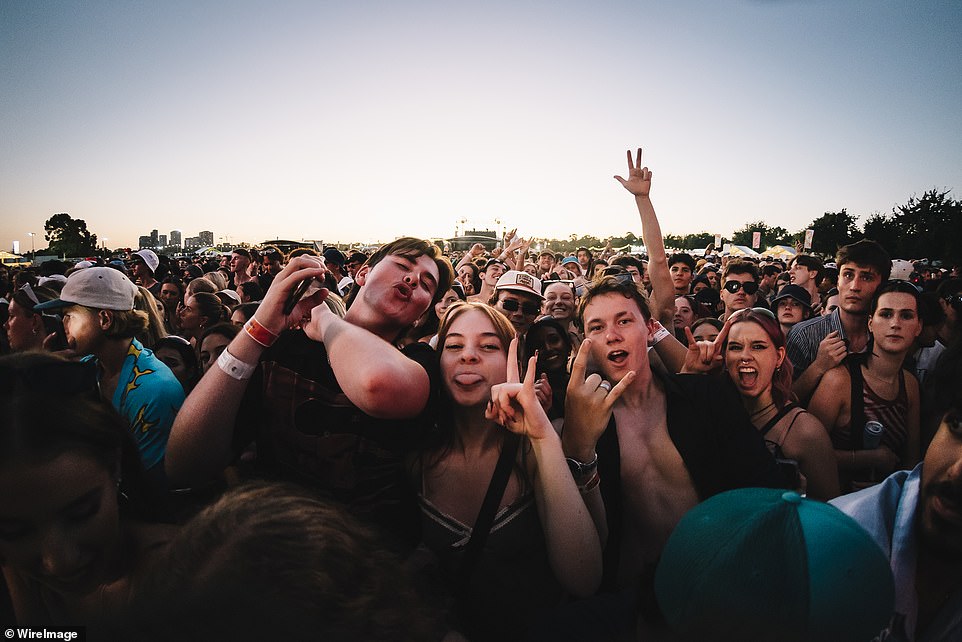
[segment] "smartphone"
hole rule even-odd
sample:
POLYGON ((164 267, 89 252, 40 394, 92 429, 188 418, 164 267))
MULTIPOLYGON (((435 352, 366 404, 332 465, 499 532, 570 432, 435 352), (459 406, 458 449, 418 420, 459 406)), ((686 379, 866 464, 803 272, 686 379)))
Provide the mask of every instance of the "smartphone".
POLYGON ((42 314, 42 319, 46 335, 55 334, 55 338, 49 346, 49 349, 53 351, 59 351, 67 349, 68 347, 61 316, 53 314, 42 314))
POLYGON ((291 314, 291 313, 296 305, 303 297, 312 283, 314 283, 314 279, 308 279, 303 281, 302 281, 292 290, 285 303, 282 311, 285 316, 291 314))

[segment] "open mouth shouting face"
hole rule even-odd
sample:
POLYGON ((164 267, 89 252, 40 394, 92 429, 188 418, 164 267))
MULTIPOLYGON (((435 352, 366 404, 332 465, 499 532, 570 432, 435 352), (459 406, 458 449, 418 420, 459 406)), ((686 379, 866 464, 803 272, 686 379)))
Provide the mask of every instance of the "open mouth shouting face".
POLYGON ((592 340, 592 360, 608 379, 614 381, 620 380, 629 371, 639 372, 649 367, 647 348, 650 321, 645 318, 635 301, 615 292, 596 295, 585 308, 584 313, 585 336, 592 340))
POLYGON ((725 365, 730 377, 742 395, 748 397, 756 397, 770 389, 775 368, 785 359, 784 348, 776 348, 765 330, 759 324, 752 322, 733 323, 730 331, 725 356, 725 365))

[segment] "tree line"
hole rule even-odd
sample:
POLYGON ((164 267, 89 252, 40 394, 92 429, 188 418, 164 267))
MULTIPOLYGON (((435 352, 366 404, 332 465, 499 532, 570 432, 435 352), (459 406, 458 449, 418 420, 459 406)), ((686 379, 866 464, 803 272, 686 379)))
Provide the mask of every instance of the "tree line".
MULTIPOLYGON (((811 252, 827 256, 833 256, 839 247, 864 238, 870 238, 879 242, 895 257, 913 259, 925 258, 941 260, 949 264, 962 264, 962 201, 951 198, 950 191, 932 188, 919 197, 912 195, 905 204, 894 207, 891 214, 876 213, 870 216, 862 228, 858 226, 856 217, 844 208, 837 212, 826 212, 805 228, 814 230, 811 252)), ((45 222, 45 237, 49 244, 47 252, 70 257, 90 256, 97 253, 97 236, 89 231, 84 220, 71 218, 68 213, 58 213, 45 222)), ((772 226, 761 220, 748 223, 722 242, 751 246, 753 232, 760 232, 762 249, 777 244, 795 246, 802 243, 806 229, 793 232, 779 226, 772 226)), ((624 235, 601 239, 594 236, 573 234, 563 240, 545 239, 545 245, 553 251, 571 252, 579 247, 600 248, 609 242, 613 248, 642 245, 642 239, 631 231, 624 235)), ((714 243, 714 233, 702 232, 688 235, 665 235, 666 247, 684 249, 703 249, 714 243)))

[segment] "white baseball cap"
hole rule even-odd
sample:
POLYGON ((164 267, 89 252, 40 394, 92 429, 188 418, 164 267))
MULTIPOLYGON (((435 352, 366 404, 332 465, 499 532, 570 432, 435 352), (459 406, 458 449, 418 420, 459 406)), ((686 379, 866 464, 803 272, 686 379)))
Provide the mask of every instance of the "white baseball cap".
POLYGON ((542 283, 540 279, 531 275, 526 272, 514 270, 508 270, 498 280, 494 290, 510 290, 527 293, 534 295, 540 299, 544 298, 542 294, 542 283))
POLYGON ((134 309, 134 298, 138 291, 137 287, 120 271, 107 267, 92 267, 76 271, 68 277, 61 293, 60 298, 42 303, 34 307, 34 310, 58 309, 72 305, 80 305, 96 309, 127 311, 134 309))

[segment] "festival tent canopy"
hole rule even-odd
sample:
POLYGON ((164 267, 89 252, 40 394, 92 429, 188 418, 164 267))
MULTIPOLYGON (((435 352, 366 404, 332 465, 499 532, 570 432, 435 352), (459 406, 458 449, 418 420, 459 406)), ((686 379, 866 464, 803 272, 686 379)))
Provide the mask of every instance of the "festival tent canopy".
POLYGON ((761 256, 783 259, 788 259, 796 255, 796 250, 790 246, 782 245, 776 245, 767 249, 761 253, 761 256))
POLYGON ((727 249, 729 256, 738 257, 758 257, 759 253, 744 245, 736 245, 732 244, 727 247, 727 249))

